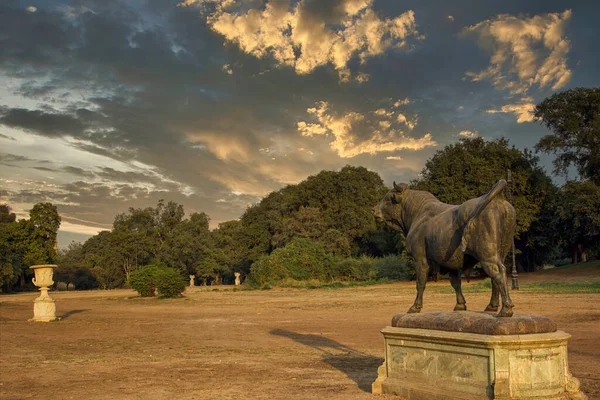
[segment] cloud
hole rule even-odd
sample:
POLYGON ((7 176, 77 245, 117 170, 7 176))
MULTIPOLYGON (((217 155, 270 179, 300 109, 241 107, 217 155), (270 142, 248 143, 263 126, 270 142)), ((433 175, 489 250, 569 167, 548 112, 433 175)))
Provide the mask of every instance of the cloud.
MULTIPOLYGON (((417 30, 414 11, 410 10, 396 17, 382 19, 372 8, 373 0, 343 0, 323 2, 300 1, 293 6, 289 0, 272 0, 267 2, 264 8, 249 8, 231 0, 187 0, 179 4, 184 6, 201 5, 206 12, 208 4, 213 6, 212 11, 207 11, 207 24, 228 41, 236 44, 243 52, 259 58, 272 57, 278 65, 293 67, 297 74, 309 74, 317 67, 329 64, 333 65, 339 76, 340 82, 348 82, 350 78, 349 61, 354 57, 358 57, 363 64, 368 58, 377 56, 392 48, 396 49, 407 48, 408 38, 423 39, 417 30)), ((365 82, 367 76, 359 73, 356 78, 358 82, 365 82)))
POLYGON ((472 138, 478 137, 479 135, 477 131, 464 130, 460 132, 457 134, 461 137, 472 138))
POLYGON ((84 128, 80 121, 72 116, 63 114, 48 113, 41 110, 30 110, 19 108, 5 109, 0 108, 0 125, 5 125, 9 127, 17 127, 29 131, 39 133, 43 133, 49 136, 60 136, 68 134, 78 135, 84 128))
POLYGON ((476 37, 481 48, 491 53, 490 64, 488 68, 479 72, 467 72, 467 76, 473 81, 490 80, 497 89, 508 90, 512 93, 525 93, 531 87, 536 85, 542 88, 550 86, 553 91, 565 86, 571 78, 571 72, 567 65, 567 57, 570 50, 570 42, 565 36, 565 31, 572 14, 571 10, 567 10, 562 13, 553 13, 537 15, 532 17, 518 17, 502 14, 464 29, 461 34, 465 37, 476 37))
POLYGON ((497 113, 514 113, 517 117, 517 123, 531 122, 535 120, 534 119, 533 111, 536 105, 533 102, 533 98, 529 97, 523 97, 520 102, 512 104, 508 104, 503 106, 499 109, 489 109, 485 111, 492 114, 497 113))
POLYGON ((35 13, 37 10, 38 9, 34 6, 28 6, 26 9, 27 12, 31 13, 35 13))
POLYGON ((102 228, 86 225, 81 224, 77 224, 62 220, 61 222, 60 229, 61 231, 81 234, 88 235, 92 236, 97 234, 102 231, 109 230, 111 228, 102 228))
POLYGON ((0 138, 8 140, 16 141, 17 140, 13 137, 6 135, 0 133, 0 138))
POLYGON ((400 161, 398 160, 403 160, 403 158, 399 156, 388 156, 387 155, 386 160, 395 160, 400 161))
POLYGON ((298 122, 297 127, 303 136, 330 135, 334 138, 328 145, 342 158, 351 158, 361 154, 375 154, 381 152, 389 152, 403 149, 420 150, 426 147, 438 145, 429 133, 417 139, 406 136, 401 125, 409 130, 413 129, 417 122, 416 116, 411 122, 402 113, 395 117, 395 110, 388 110, 383 108, 367 113, 361 113, 353 111, 342 113, 334 113, 327 102, 322 101, 306 111, 318 121, 316 123, 298 122))
POLYGON ((230 64, 225 64, 222 66, 222 70, 229 75, 231 75, 233 74, 233 70, 231 68, 230 64))

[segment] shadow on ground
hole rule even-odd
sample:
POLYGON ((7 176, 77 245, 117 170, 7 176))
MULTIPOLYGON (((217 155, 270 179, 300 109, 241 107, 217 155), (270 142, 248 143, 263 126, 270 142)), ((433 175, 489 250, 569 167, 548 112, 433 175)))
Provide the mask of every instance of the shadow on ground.
POLYGON ((306 334, 302 334, 290 331, 278 329, 275 329, 270 332, 273 335, 285 337, 304 345, 322 351, 322 360, 345 374, 357 384, 358 388, 366 392, 371 392, 371 385, 377 377, 377 370, 384 360, 383 358, 373 356, 353 349, 340 343, 320 335, 306 334))
POLYGON ((74 309, 76 310, 71 310, 59 316, 59 318, 64 319, 69 317, 72 315, 83 312, 88 311, 88 309, 74 309))

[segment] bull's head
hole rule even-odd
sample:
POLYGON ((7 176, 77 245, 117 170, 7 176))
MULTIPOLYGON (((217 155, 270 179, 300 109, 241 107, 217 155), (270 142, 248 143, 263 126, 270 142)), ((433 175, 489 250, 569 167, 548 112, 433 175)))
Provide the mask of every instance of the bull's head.
POLYGON ((383 199, 373 208, 373 214, 375 218, 384 222, 393 229, 402 231, 406 234, 406 226, 403 220, 403 216, 404 212, 403 207, 404 199, 408 190, 408 185, 404 183, 399 184, 393 183, 393 189, 385 195, 383 199))

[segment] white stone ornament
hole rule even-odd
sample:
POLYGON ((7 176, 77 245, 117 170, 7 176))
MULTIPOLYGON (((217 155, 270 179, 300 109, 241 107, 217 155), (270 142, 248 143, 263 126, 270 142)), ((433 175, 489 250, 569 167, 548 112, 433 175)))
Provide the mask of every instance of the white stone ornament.
POLYGON ((235 285, 238 286, 241 284, 240 277, 241 274, 238 272, 236 272, 234 273, 235 277, 235 285))
POLYGON ((41 292, 40 296, 34 300, 34 317, 28 321, 39 322, 48 322, 57 320, 55 301, 48 294, 49 286, 53 285, 53 269, 57 267, 57 265, 49 264, 43 265, 34 265, 29 268, 34 270, 35 276, 32 280, 35 286, 37 286, 41 292))

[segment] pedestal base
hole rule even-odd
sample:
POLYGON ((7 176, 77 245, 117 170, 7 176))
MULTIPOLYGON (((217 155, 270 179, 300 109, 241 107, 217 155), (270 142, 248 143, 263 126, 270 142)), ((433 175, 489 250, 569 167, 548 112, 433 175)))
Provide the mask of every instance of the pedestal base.
POLYGON ((49 297, 43 298, 38 298, 34 300, 34 317, 28 321, 35 322, 48 322, 52 321, 57 320, 56 313, 56 307, 55 303, 53 299, 49 297))
POLYGON ((580 400, 588 398, 579 389, 579 381, 569 373, 567 361, 567 342, 571 335, 561 331, 542 333, 493 335, 414 328, 387 327, 382 330, 385 340, 385 361, 378 371, 378 377, 371 387, 374 394, 386 393, 399 395, 409 399, 429 400, 502 399, 518 400, 523 399, 543 399, 580 400))

